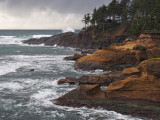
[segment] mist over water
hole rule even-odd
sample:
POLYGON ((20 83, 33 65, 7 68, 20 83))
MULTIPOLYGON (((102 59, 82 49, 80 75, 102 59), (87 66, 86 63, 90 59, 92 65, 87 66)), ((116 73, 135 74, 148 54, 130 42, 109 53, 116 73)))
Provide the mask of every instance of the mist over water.
POLYGON ((91 72, 75 71, 73 67, 74 62, 70 61, 64 61, 63 58, 70 55, 73 55, 75 52, 73 48, 67 48, 55 46, 48 46, 38 45, 40 46, 32 45, 26 45, 21 43, 22 40, 35 37, 44 36, 48 36, 60 33, 60 29, 55 31, 0 31, 0 120, 62 120, 112 120, 117 119, 134 120, 139 119, 124 115, 111 111, 104 110, 100 108, 98 109, 91 109, 84 107, 78 108, 59 106, 52 103, 51 100, 55 99, 70 91, 78 86, 62 85, 58 85, 57 82, 58 79, 66 77, 76 77, 84 75, 97 74, 101 74, 102 71, 91 72), (31 68, 36 70, 34 72, 30 72, 31 68))

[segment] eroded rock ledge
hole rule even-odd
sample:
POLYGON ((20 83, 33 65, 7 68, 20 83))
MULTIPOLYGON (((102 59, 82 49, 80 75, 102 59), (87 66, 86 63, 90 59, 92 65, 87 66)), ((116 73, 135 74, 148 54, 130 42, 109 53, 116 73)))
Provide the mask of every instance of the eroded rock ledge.
POLYGON ((109 110, 113 110, 121 113, 128 114, 135 116, 138 116, 152 118, 156 120, 160 119, 160 74, 159 76, 160 71, 159 66, 160 68, 160 58, 154 58, 156 59, 151 59, 141 62, 137 67, 124 69, 120 75, 124 77, 124 79, 123 80, 119 80, 115 82, 114 81, 108 86, 104 89, 102 89, 100 84, 96 84, 96 83, 92 85, 81 84, 74 90, 59 98, 53 101, 55 102, 55 103, 60 105, 75 106, 89 106, 87 107, 96 106, 100 106, 104 108, 109 110))
POLYGON ((62 83, 66 83, 79 84, 79 85, 76 89, 57 99, 52 102, 60 105, 71 106, 80 106, 95 107, 100 106, 108 110, 112 110, 116 111, 120 113, 127 114, 134 116, 145 117, 150 118, 156 120, 160 120, 160 58, 160 41, 159 43, 160 34, 141 34, 139 38, 135 41, 126 41, 121 45, 116 46, 116 45, 103 49, 97 51, 90 55, 85 56, 78 59, 74 65, 75 69, 92 70, 98 69, 109 70, 118 70, 119 74, 114 71, 110 72, 112 73, 96 76, 84 76, 79 78, 73 79, 75 78, 69 79, 68 78, 58 81, 62 83))
POLYGON ((141 34, 139 38, 135 41, 124 42, 120 47, 120 45, 116 46, 116 45, 105 48, 101 50, 99 50, 90 55, 82 57, 76 61, 75 66, 74 64, 75 69, 90 70, 100 69, 105 70, 122 69, 128 67, 136 66, 141 62, 144 60, 148 60, 147 59, 160 57, 160 41, 159 43, 160 34, 156 35, 156 37, 155 37, 151 34, 141 34), (152 39, 153 38, 155 39, 152 39))

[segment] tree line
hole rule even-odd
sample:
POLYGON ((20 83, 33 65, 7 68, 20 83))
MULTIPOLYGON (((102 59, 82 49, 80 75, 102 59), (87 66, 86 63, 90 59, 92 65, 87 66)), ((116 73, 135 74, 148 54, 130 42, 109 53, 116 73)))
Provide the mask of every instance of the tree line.
POLYGON ((122 25, 129 24, 129 27, 127 31, 128 34, 136 35, 141 33, 142 32, 150 31, 151 32, 156 32, 160 30, 160 0, 112 0, 112 1, 108 6, 104 5, 98 8, 93 9, 93 13, 88 13, 84 15, 83 21, 85 25, 85 28, 83 29, 92 29, 96 32, 108 32, 113 30, 122 25))

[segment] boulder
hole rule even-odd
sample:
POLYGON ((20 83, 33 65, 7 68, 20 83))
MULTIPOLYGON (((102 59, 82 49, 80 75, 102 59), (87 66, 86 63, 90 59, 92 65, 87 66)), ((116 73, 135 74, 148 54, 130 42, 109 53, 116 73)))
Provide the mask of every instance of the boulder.
POLYGON ((31 72, 35 71, 35 69, 30 69, 30 73, 31 72))

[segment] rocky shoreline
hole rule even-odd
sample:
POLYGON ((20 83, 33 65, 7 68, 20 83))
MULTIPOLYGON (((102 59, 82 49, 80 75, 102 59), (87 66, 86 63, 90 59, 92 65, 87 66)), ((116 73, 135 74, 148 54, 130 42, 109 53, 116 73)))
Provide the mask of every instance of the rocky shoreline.
POLYGON ((128 36, 120 35, 122 36, 117 36, 113 38, 109 38, 104 36, 103 40, 96 40, 100 37, 94 35, 93 33, 85 31, 81 31, 81 32, 77 34, 72 32, 63 33, 51 36, 52 37, 45 37, 37 39, 38 38, 30 38, 32 39, 22 41, 23 43, 28 44, 35 44, 37 45, 42 44, 50 46, 54 46, 55 44, 59 46, 70 47, 84 49, 95 49, 109 46, 114 43, 122 43, 127 37, 128 36))
POLYGON ((123 114, 130 115, 137 117, 147 118, 156 120, 160 119, 160 61, 160 34, 155 34, 149 33, 141 34, 137 40, 129 40, 129 38, 125 39, 117 40, 119 44, 110 45, 116 41, 116 37, 110 41, 109 45, 107 41, 99 42, 96 46, 92 37, 88 37, 89 32, 82 32, 77 35, 73 33, 68 33, 62 34, 62 38, 56 37, 56 35, 49 38, 31 39, 23 42, 29 44, 39 44, 52 45, 56 44, 61 46, 70 47, 82 48, 84 49, 93 48, 95 49, 100 48, 100 50, 97 50, 90 53, 86 52, 82 52, 82 54, 76 54, 72 56, 65 58, 65 60, 72 60, 76 61, 74 65, 74 69, 91 70, 101 69, 105 71, 112 71, 107 74, 91 76, 83 76, 79 78, 71 78, 69 77, 58 81, 58 84, 62 84, 66 83, 73 84, 78 84, 78 87, 65 95, 53 101, 56 104, 64 106, 68 106, 79 107, 83 106, 92 107, 101 107, 108 110, 112 110, 123 114), (79 37, 81 39, 76 39, 79 37))

